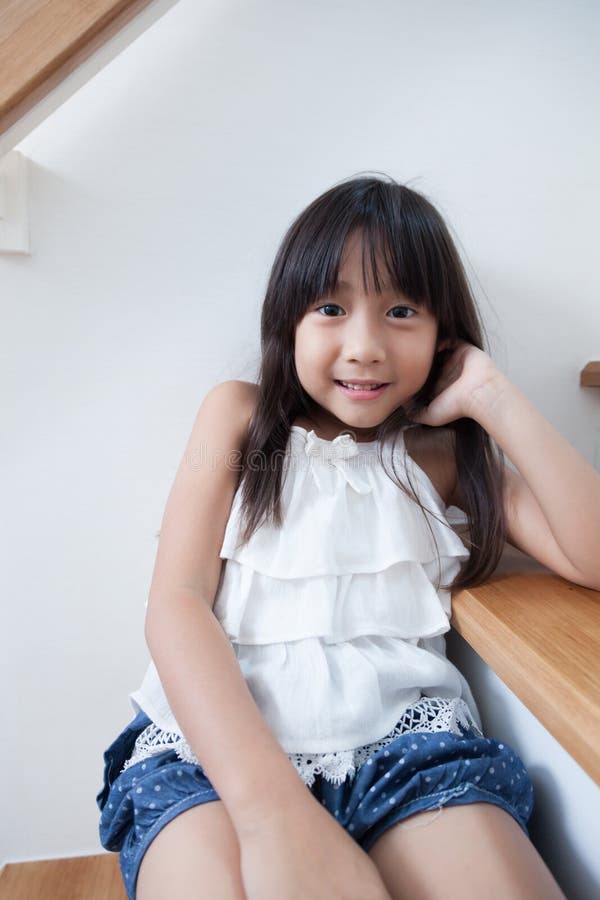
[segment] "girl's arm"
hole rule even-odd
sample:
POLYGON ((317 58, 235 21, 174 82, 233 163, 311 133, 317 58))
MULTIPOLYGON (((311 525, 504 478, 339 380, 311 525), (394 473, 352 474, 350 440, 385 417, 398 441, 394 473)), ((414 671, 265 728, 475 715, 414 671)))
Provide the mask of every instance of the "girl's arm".
MULTIPOLYGON (((424 424, 442 425, 463 416, 474 418, 497 443, 519 472, 506 468, 505 507, 509 541, 568 580, 600 591, 600 475, 540 413, 527 398, 494 364, 487 354, 469 344, 460 343, 441 375, 436 398, 417 419, 424 424)), ((455 496, 451 501, 460 507, 460 498, 455 496)))
POLYGON ((350 900, 391 900, 375 864, 308 789, 266 723, 246 683, 232 646, 212 609, 223 567, 219 554, 235 490, 239 481, 239 460, 255 398, 255 385, 232 381, 221 384, 207 395, 200 410, 166 505, 148 603, 146 639, 170 705, 190 745, 224 805, 239 840, 242 878, 247 900, 261 900, 266 897, 310 897, 318 900, 344 896, 350 900))
POLYGON ((235 824, 261 813, 274 796, 290 795, 290 802, 306 788, 265 722, 244 679, 232 647, 212 609, 222 569, 219 554, 233 497, 239 480, 240 451, 252 407, 252 385, 233 381, 220 384, 207 395, 200 409, 166 505, 149 596, 145 629, 146 640, 173 713, 235 824))

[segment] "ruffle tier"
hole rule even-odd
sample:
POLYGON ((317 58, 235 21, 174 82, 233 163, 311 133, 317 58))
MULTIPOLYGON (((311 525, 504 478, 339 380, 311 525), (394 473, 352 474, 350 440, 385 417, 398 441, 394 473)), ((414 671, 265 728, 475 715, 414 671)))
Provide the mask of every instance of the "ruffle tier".
MULTIPOLYGON (((445 656, 445 638, 441 635, 433 638, 407 640, 377 636, 364 636, 338 643, 328 643, 320 638, 308 638, 297 641, 255 645, 232 644, 245 681, 268 726, 284 750, 289 753, 326 753, 360 746, 375 741, 392 729, 407 707, 423 695, 445 698, 462 698, 469 708, 473 720, 481 727, 479 712, 464 676, 445 656)), ((142 709, 161 730, 183 734, 169 706, 155 666, 151 662, 140 690, 130 695, 135 711, 142 709)))
POLYGON ((241 490, 235 494, 220 553, 221 558, 234 560, 250 569, 281 581, 328 575, 368 574, 383 571, 400 562, 420 563, 429 567, 440 558, 444 582, 444 566, 468 556, 465 546, 446 521, 444 504, 428 477, 404 452, 404 442, 400 436, 395 452, 390 444, 383 445, 382 452, 388 470, 394 465, 402 479, 407 472, 421 501, 428 511, 424 513, 415 501, 404 493, 383 470, 375 447, 354 442, 349 445, 340 444, 337 456, 331 454, 332 443, 315 438, 294 426, 291 432, 289 450, 283 477, 281 501, 284 528, 265 522, 243 546, 239 534, 241 490), (354 449, 354 455, 344 455, 354 449))
MULTIPOLYGON (((343 642, 362 635, 377 635, 410 639, 444 634, 448 629, 451 612, 450 594, 446 591, 436 591, 432 583, 438 565, 400 561, 379 572, 305 577, 281 580, 273 578, 232 559, 225 568, 213 610, 230 640, 242 644, 267 644, 319 637, 328 642, 343 642)), ((445 560, 443 567, 444 578, 453 578, 459 569, 459 560, 445 560)))

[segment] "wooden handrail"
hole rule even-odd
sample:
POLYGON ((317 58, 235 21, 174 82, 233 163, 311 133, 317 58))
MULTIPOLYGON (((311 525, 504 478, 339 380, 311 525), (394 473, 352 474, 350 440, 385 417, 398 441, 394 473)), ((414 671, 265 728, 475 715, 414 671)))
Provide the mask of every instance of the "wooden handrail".
POLYGON ((507 547, 507 552, 494 576, 484 585, 459 591, 453 598, 451 624, 480 656, 592 778, 600 785, 600 708, 598 688, 600 684, 600 593, 571 583, 553 574, 514 549, 507 547))
POLYGON ((151 4, 153 0, 88 0, 84 3, 75 3, 70 0, 19 0, 19 2, 0 3, 0 69, 2 76, 0 83, 0 135, 4 133, 74 70, 145 8, 151 4))
POLYGON ((600 361, 592 361, 587 363, 581 372, 580 377, 580 386, 600 386, 600 361))

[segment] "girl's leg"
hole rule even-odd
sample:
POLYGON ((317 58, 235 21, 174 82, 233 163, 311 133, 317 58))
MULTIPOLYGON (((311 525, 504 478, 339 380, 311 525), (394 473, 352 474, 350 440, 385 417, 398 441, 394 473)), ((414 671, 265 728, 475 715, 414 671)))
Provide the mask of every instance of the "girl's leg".
POLYGON ((178 815, 161 830, 150 845, 143 858, 138 874, 136 900, 200 900, 207 898, 214 900, 246 900, 240 870, 240 849, 236 833, 222 801, 214 800, 192 808, 178 815))
POLYGON ((484 801, 417 813, 391 827, 379 837, 368 852, 380 872, 393 900, 479 900, 483 895, 490 900, 564 900, 564 895, 536 849, 512 816, 499 806, 484 801))

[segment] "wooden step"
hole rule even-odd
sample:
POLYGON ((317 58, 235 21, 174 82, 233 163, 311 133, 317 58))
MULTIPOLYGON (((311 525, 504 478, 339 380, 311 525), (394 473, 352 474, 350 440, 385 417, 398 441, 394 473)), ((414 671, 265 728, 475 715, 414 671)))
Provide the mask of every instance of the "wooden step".
POLYGON ((98 855, 52 860, 6 864, 0 874, 0 900, 127 900, 118 862, 118 853, 110 853, 98 855))

